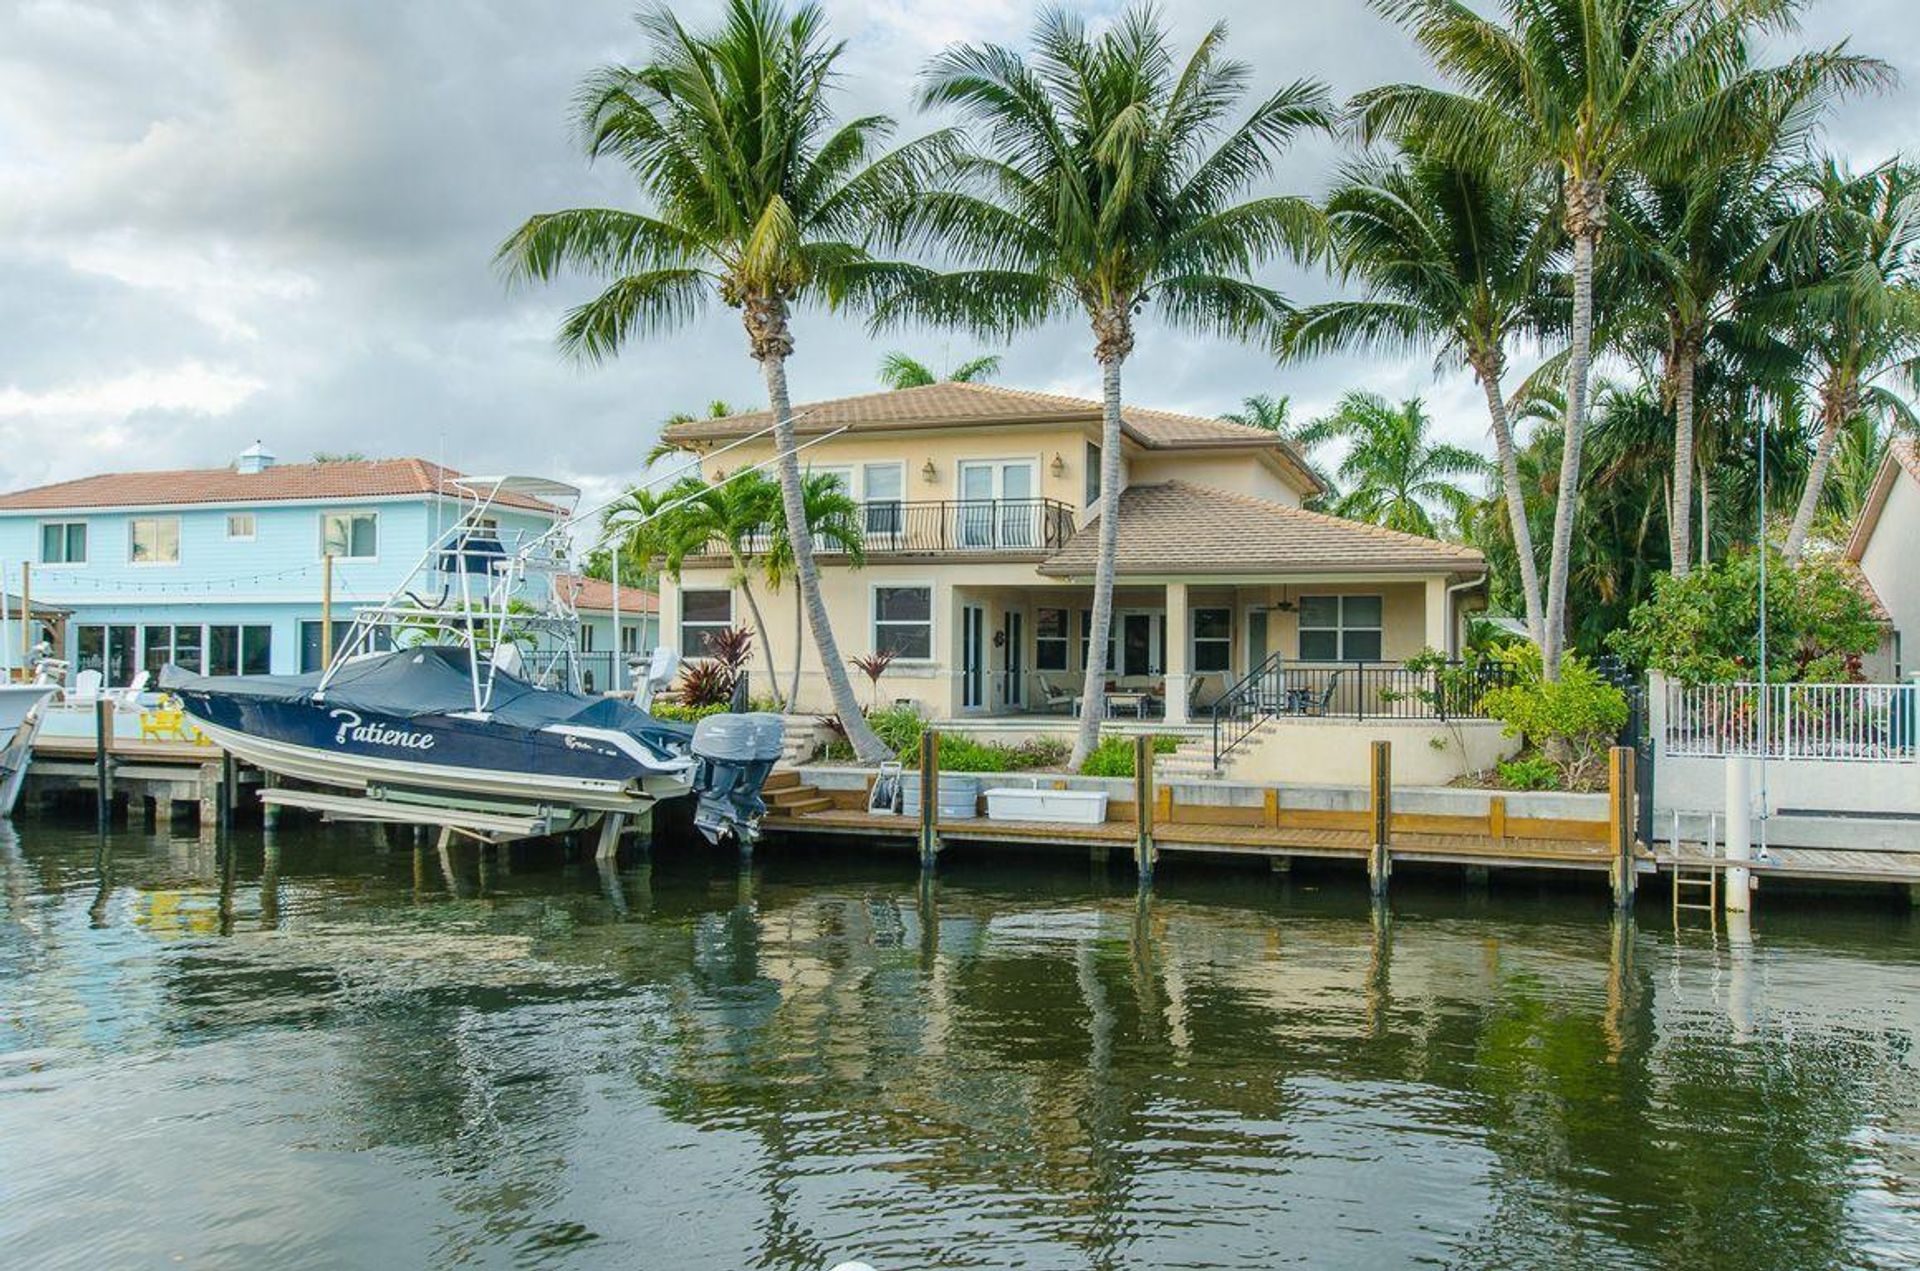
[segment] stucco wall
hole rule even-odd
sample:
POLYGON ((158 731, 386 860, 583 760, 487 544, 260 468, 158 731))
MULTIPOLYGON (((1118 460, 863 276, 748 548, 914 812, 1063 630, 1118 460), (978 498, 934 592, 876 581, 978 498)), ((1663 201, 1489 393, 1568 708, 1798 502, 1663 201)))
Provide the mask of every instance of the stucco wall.
POLYGON ((1920 485, 1899 473, 1859 565, 1881 598, 1899 634, 1901 665, 1888 667, 1889 674, 1902 678, 1920 668, 1920 643, 1920 561, 1915 560, 1920 548, 1920 485))
POLYGON ((1485 770, 1518 752, 1519 741, 1503 736, 1500 724, 1489 721, 1461 721, 1452 725, 1400 720, 1389 725, 1376 722, 1308 719, 1271 721, 1231 759, 1230 775, 1236 780, 1288 784, 1366 783, 1372 741, 1389 739, 1395 785, 1444 785, 1466 774, 1485 770))
POLYGON ((1246 454, 1222 455, 1205 453, 1189 454, 1158 452, 1145 452, 1136 457, 1130 466, 1130 483, 1142 485, 1177 479, 1200 485, 1247 495, 1290 506, 1299 506, 1300 492, 1289 484, 1270 466, 1246 454))

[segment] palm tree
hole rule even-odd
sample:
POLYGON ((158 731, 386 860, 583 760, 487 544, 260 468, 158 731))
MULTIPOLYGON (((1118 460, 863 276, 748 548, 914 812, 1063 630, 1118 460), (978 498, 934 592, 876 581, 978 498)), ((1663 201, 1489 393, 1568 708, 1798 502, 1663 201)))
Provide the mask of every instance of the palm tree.
POLYGON ((1495 177, 1473 167, 1415 154, 1397 162, 1365 161, 1349 168, 1327 204, 1327 219, 1338 271, 1367 285, 1366 297, 1320 304, 1301 311, 1289 326, 1281 351, 1287 358, 1358 346, 1398 352, 1438 346, 1442 363, 1456 359, 1470 368, 1485 393, 1529 636, 1544 648, 1545 625, 1538 571, 1503 385, 1509 341, 1541 332, 1555 306, 1550 262, 1558 238, 1546 211, 1549 193, 1543 181, 1495 177))
POLYGON ((1417 397, 1395 406, 1377 394, 1353 391, 1343 398, 1333 414, 1312 424, 1306 433, 1314 441, 1342 439, 1351 443, 1336 472, 1345 490, 1331 508, 1336 515, 1383 526, 1404 533, 1437 538, 1442 527, 1433 514, 1437 508, 1457 527, 1465 519, 1474 496, 1455 481, 1456 477, 1485 475, 1489 469, 1484 457, 1463 447, 1430 441, 1431 421, 1417 397))
MULTIPOLYGON (((663 430, 702 419, 720 419, 742 412, 723 399, 711 399, 702 414, 685 411, 674 411, 662 423, 663 430)), ((648 450, 644 460, 645 464, 650 467, 661 459, 672 455, 685 453, 682 446, 663 437, 648 450)))
POLYGON ((729 584, 740 591, 746 601, 760 652, 766 660, 770 690, 778 701, 777 668, 774 664, 768 628, 752 584, 756 557, 767 553, 771 537, 770 527, 780 520, 781 492, 777 483, 763 473, 749 470, 717 483, 708 483, 696 476, 686 478, 666 491, 666 500, 679 505, 666 515, 666 564, 677 578, 686 556, 718 544, 729 556, 729 584))
POLYGON ((1498 171, 1556 176, 1563 197, 1562 221, 1572 242, 1572 316, 1567 366, 1568 412, 1545 602, 1544 672, 1555 677, 1565 644, 1568 568, 1587 419, 1594 322, 1594 255, 1607 226, 1609 191, 1627 176, 1674 177, 1707 152, 1759 151, 1773 113, 1764 107, 1816 72, 1846 83, 1868 83, 1884 77, 1880 64, 1858 64, 1831 51, 1806 55, 1780 67, 1756 71, 1748 67, 1748 45, 1755 32, 1788 24, 1801 0, 1753 0, 1729 6, 1694 0, 1504 0, 1505 22, 1482 17, 1457 0, 1375 0, 1376 5, 1408 27, 1441 73, 1463 87, 1454 90, 1407 83, 1360 93, 1353 105, 1363 139, 1392 136, 1447 157, 1498 171))
POLYGON ((563 348, 589 361, 612 357, 630 340, 681 327, 715 298, 740 312, 751 356, 761 369, 771 405, 782 511, 794 540, 796 579, 838 712, 858 756, 877 761, 889 752, 864 721, 829 621, 806 529, 793 417, 784 366, 794 347, 791 316, 797 304, 862 301, 882 285, 896 285, 909 267, 875 260, 862 245, 876 219, 913 189, 950 143, 938 133, 882 155, 893 121, 875 114, 838 122, 831 109, 840 44, 827 40, 823 12, 813 3, 787 10, 779 0, 728 0, 721 23, 708 33, 690 33, 665 6, 641 12, 651 60, 639 67, 608 66, 588 78, 576 112, 588 156, 625 163, 653 210, 586 208, 534 215, 501 246, 497 257, 510 280, 549 280, 570 269, 609 281, 604 292, 567 313, 560 334, 563 348))
MULTIPOLYGON (((864 537, 861 504, 849 495, 837 474, 808 472, 803 478, 802 491, 805 520, 811 541, 829 551, 843 553, 852 569, 864 565, 864 537)), ((784 521, 776 521, 773 528, 762 565, 770 586, 778 591, 793 574, 794 551, 792 538, 786 531, 784 521)), ((787 703, 797 703, 800 689, 801 666, 802 606, 796 592, 795 619, 795 654, 787 703)))
POLYGON ((1892 377, 1920 390, 1920 167, 1896 160, 1855 176, 1830 158, 1801 174, 1810 206, 1779 234, 1779 254, 1789 281, 1777 299, 1809 346, 1816 369, 1820 428, 1807 478, 1783 550, 1790 561, 1800 557, 1821 505, 1837 438, 1850 422, 1866 411, 1910 418, 1910 407, 1880 381, 1892 377))
MULTIPOLYGON (((885 355, 880 366, 879 379, 888 388, 898 390, 931 385, 943 380, 931 368, 902 351, 894 350, 885 355)), ((980 356, 964 362, 943 377, 947 383, 975 383, 992 378, 999 373, 1002 359, 998 354, 980 356)))
MULTIPOLYGON (((979 132, 975 146, 955 156, 942 186, 915 200, 897 228, 905 240, 934 243, 965 267, 918 281, 880 310, 881 320, 915 319, 964 328, 996 339, 1077 312, 1090 322, 1103 383, 1101 505, 1090 648, 1104 648, 1111 626, 1121 462, 1122 366, 1134 347, 1136 315, 1150 308, 1175 327, 1264 339, 1288 311, 1279 293, 1248 278, 1253 269, 1283 251, 1303 252, 1313 235, 1314 211, 1301 199, 1274 196, 1237 202, 1252 183, 1270 174, 1276 153, 1300 130, 1328 128, 1332 109, 1323 85, 1299 81, 1266 97, 1235 127, 1227 117, 1246 90, 1247 68, 1222 56, 1225 26, 1211 28, 1185 63, 1178 62, 1156 13, 1134 8, 1095 38, 1078 18, 1050 9, 1038 20, 1031 57, 999 45, 957 46, 938 56, 924 73, 921 104, 956 108, 979 132)), ((1097 741, 1104 700, 1103 667, 1089 658, 1072 763, 1077 767, 1097 741)))
POLYGON ((1244 426, 1257 427, 1284 437, 1292 437, 1291 412, 1291 397, 1284 394, 1276 395, 1263 393, 1244 397, 1240 410, 1221 413, 1221 418, 1244 426))

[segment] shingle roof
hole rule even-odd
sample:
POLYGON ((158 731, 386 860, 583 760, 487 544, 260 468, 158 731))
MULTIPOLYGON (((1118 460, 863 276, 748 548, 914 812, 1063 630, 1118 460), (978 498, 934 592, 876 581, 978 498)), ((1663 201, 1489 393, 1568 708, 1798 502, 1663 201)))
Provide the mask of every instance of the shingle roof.
MULTIPOLYGON (((566 591, 577 610, 611 613, 612 607, 612 586, 610 581, 578 575, 569 574, 557 576, 555 584, 566 591)), ((622 615, 658 612, 658 597, 654 592, 639 588, 623 588, 621 594, 622 615)))
MULTIPOLYGON (((907 389, 881 392, 797 405, 796 432, 814 436, 842 427, 855 431, 1101 421, 1102 405, 1099 401, 992 385, 947 382, 907 389)), ((1128 405, 1123 410, 1123 429, 1137 444, 1154 449, 1218 446, 1271 448, 1280 451, 1308 483, 1314 481, 1302 458, 1282 439, 1267 430, 1218 419, 1198 417, 1128 405)), ((686 443, 737 439, 767 428, 773 420, 770 409, 673 424, 663 434, 668 441, 686 443)))
MULTIPOLYGON (((312 499, 349 499, 443 492, 463 474, 416 457, 275 465, 255 473, 242 473, 230 467, 100 474, 0 495, 0 510, 63 509, 67 508, 264 502, 312 499)), ((498 503, 543 512, 559 511, 549 503, 517 493, 501 492, 498 503)))
POLYGON ((1912 437, 1895 437, 1889 442, 1888 451, 1845 549, 1844 556, 1855 563, 1860 560, 1873 534, 1896 479, 1903 473, 1909 479, 1920 485, 1920 446, 1912 437))
MULTIPOLYGON (((1238 574, 1253 570, 1335 569, 1354 572, 1427 571, 1471 571, 1485 568, 1484 556, 1471 548, 1407 534, 1226 491, 1177 480, 1127 488, 1120 497, 1117 570, 1121 573, 1175 573, 1238 574)), ((1078 531, 1062 550, 1039 566, 1041 573, 1054 576, 1085 576, 1095 572, 1098 544, 1097 517, 1078 531)))

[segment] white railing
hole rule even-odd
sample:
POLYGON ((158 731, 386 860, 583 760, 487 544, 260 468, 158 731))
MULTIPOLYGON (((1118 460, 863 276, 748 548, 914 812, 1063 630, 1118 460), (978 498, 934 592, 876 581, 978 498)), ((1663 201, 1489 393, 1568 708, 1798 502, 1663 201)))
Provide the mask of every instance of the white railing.
POLYGON ((1920 687, 1913 684, 1782 684, 1732 683, 1689 686, 1669 681, 1666 686, 1664 752, 1679 757, 1717 757, 1739 755, 1878 763, 1908 763, 1916 760, 1916 708, 1920 706, 1920 687))

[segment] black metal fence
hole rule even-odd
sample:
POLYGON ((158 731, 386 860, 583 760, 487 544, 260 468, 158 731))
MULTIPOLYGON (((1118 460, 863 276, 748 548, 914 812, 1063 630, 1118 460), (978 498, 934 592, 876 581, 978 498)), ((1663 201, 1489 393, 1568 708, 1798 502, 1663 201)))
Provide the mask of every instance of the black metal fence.
POLYGON ((1488 691, 1513 683, 1514 668, 1501 662, 1449 662, 1434 667, 1359 662, 1348 664, 1288 663, 1276 654, 1227 691, 1211 708, 1216 763, 1240 745, 1263 721, 1276 718, 1335 718, 1356 720, 1443 721, 1487 718, 1483 702, 1488 691))
MULTIPOLYGON (((858 520, 863 552, 917 554, 960 552, 1053 552, 1062 547, 1075 530, 1073 509, 1061 502, 1044 499, 990 499, 926 501, 869 501, 861 504, 858 520)), ((769 530, 750 534, 742 546, 747 555, 765 554, 772 540, 769 530)), ((728 556, 728 545, 715 539, 688 556, 707 559, 728 556)), ((816 542, 816 550, 826 555, 836 549, 832 542, 824 539, 816 542)))

